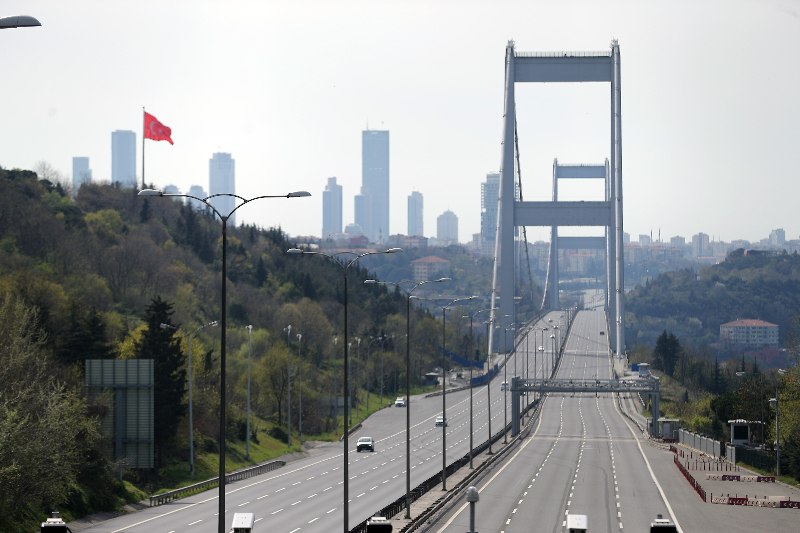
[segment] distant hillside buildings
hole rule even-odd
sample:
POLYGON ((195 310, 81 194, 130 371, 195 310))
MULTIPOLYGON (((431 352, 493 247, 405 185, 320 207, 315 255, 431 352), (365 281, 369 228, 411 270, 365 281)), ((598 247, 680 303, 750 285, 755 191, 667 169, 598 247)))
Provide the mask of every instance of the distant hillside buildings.
POLYGON ((740 319, 735 321, 720 325, 720 340, 744 348, 758 349, 767 346, 776 347, 779 343, 779 329, 778 325, 755 319, 740 319))
MULTIPOLYGON (((209 161, 209 195, 222 194, 235 194, 235 162, 230 153, 214 153, 212 157, 209 161)), ((236 206, 235 198, 230 196, 215 197, 208 201, 224 216, 228 215, 236 206)), ((228 220, 228 225, 235 226, 235 213, 228 220)))
POLYGON ((136 167, 136 134, 132 131, 122 130, 112 131, 112 160, 111 179, 112 183, 119 183, 122 188, 133 188, 137 186, 136 167))
POLYGON ((418 281, 433 280, 449 276, 451 261, 434 256, 427 256, 411 262, 414 280, 418 281))
POLYGON ((408 236, 424 236, 423 215, 423 195, 415 190, 411 195, 408 196, 408 236))
POLYGON ((336 183, 337 177, 330 177, 322 195, 323 205, 323 217, 322 238, 326 239, 334 235, 342 233, 342 225, 343 221, 342 212, 343 200, 342 191, 342 187, 336 183))
POLYGON ((87 184, 92 182, 92 172, 89 166, 89 157, 73 157, 72 176, 73 190, 76 195, 82 184, 87 184))

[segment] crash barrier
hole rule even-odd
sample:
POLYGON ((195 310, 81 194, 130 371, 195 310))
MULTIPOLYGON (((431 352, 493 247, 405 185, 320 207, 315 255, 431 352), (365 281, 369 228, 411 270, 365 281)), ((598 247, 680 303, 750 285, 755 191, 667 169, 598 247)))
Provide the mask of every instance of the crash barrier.
MULTIPOLYGON (((150 496, 150 506, 157 506, 205 489, 218 484, 219 476, 218 476, 202 482, 156 495, 150 496)), ((226 474, 225 479, 226 485, 236 481, 262 474, 284 466, 286 461, 274 461, 242 470, 226 474)))
POLYGON ((776 461, 775 457, 743 446, 737 446, 735 457, 737 463, 744 463, 758 470, 767 471, 772 471, 776 470, 776 461))
POLYGON ((680 461, 677 456, 674 456, 674 462, 684 476, 705 503, 707 501, 706 492, 694 478, 689 472, 687 468, 680 461))
POLYGON ((746 476, 738 475, 716 474, 707 474, 706 480, 707 479, 711 480, 726 481, 760 482, 775 483, 775 476, 746 476))
MULTIPOLYGON (((442 482, 442 475, 441 470, 410 491, 409 497, 409 504, 413 503, 433 488, 439 486, 442 482)), ((374 514, 389 519, 406 509, 406 494, 403 495, 374 514)), ((466 455, 449 465, 446 469, 446 478, 462 467, 469 464, 469 452, 466 455)), ((473 450, 473 458, 488 450, 490 441, 487 440, 473 450)), ((366 533, 367 519, 350 529, 350 533, 366 533)), ((498 432, 491 438, 491 443, 495 443, 502 438, 506 431, 511 432, 511 424, 508 424, 504 429, 498 432)), ((541 401, 537 400, 531 403, 524 409, 523 413, 537 409, 541 401)), ((443 501, 449 496, 446 494, 433 505, 435 506, 443 501)), ((494 457, 498 457, 503 453, 501 449, 494 457)), ((412 522, 409 526, 413 527, 416 522, 412 522)), ((477 468, 472 472, 479 472, 477 468)))
POLYGON ((738 494, 733 497, 726 495, 713 496, 712 494, 710 500, 712 504, 734 505, 758 507, 777 508, 789 508, 800 509, 800 501, 792 501, 786 496, 766 496, 759 500, 756 495, 751 499, 748 494, 744 497, 738 497, 738 494))
POLYGON ((483 385, 487 383, 496 375, 499 370, 498 364, 495 364, 493 369, 490 369, 489 373, 481 376, 475 377, 472 380, 472 385, 474 386, 483 385))

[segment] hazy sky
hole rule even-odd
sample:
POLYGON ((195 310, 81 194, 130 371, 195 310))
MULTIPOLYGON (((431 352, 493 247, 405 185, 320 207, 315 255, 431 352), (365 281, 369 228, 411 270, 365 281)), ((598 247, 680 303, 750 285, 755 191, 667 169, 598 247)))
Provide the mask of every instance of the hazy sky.
MULTIPOLYGON (((635 239, 639 232, 688 237, 700 231, 723 238, 757 240, 782 226, 788 239, 799 238, 800 158, 800 0, 648 1, 285 1, 2 1, 0 16, 26 14, 39 18, 43 27, 0 30, 0 166, 30 169, 41 159, 70 175, 72 156, 88 156, 95 180, 111 179, 111 131, 121 129, 137 131, 137 172, 141 174, 142 105, 172 130, 174 143, 146 141, 146 177, 149 184, 208 187, 208 161, 214 151, 231 152, 236 161, 236 192, 247 197, 308 189, 312 199, 265 200, 237 211, 237 221, 280 226, 292 234, 321 234, 322 194, 327 177, 336 176, 344 188, 344 224, 353 221, 353 199, 361 183, 361 131, 366 128, 391 130, 391 233, 407 232, 407 197, 413 189, 423 193, 425 234, 435 236, 437 216, 449 208, 459 216, 459 237, 463 242, 480 229, 480 183, 501 164, 505 43, 514 38, 519 51, 606 51, 612 38, 619 39, 622 61, 622 120, 625 229, 635 239)), ((609 155, 609 84, 516 85, 524 199, 550 200, 553 158, 570 163, 602 163, 609 155)), ((603 187, 561 185, 561 199, 598 199, 603 187)), ((545 228, 530 228, 529 240, 548 237, 545 228)))

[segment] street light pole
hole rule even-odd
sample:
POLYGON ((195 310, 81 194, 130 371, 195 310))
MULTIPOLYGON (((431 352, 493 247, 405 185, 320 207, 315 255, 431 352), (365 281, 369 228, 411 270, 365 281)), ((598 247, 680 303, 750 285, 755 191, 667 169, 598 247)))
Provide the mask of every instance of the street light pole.
POLYGON ((338 337, 333 338, 334 348, 333 360, 334 380, 334 385, 333 389, 334 395, 334 420, 335 424, 334 433, 338 433, 338 384, 336 374, 336 351, 337 347, 338 337))
MULTIPOLYGON (((494 308, 484 309, 476 312, 471 315, 466 315, 461 318, 470 318, 470 352, 469 356, 470 366, 470 413, 469 417, 470 421, 470 442, 469 451, 470 469, 473 469, 473 369, 474 365, 472 364, 474 352, 474 338, 473 321, 474 317, 483 312, 495 310, 499 309, 499 306, 494 308)), ((488 375, 487 376, 487 387, 489 386, 488 375)))
POLYGON ((298 345, 298 369, 299 375, 298 380, 299 402, 298 429, 300 443, 302 448, 302 372, 301 349, 302 334, 297 333, 298 345))
MULTIPOLYGON (((194 335, 201 330, 207 327, 218 326, 218 321, 213 321, 198 328, 191 333, 187 339, 189 355, 188 375, 189 387, 189 403, 190 447, 190 452, 189 471, 191 476, 194 476, 193 435, 193 422, 192 377, 192 364, 191 345, 194 335)), ((160 327, 164 329, 172 329, 178 332, 186 339, 186 334, 180 329, 165 323, 161 323, 160 327)))
POLYGON ((287 332, 287 443, 289 448, 291 448, 291 407, 290 409, 291 401, 291 382, 290 378, 291 374, 290 357, 291 352, 290 347, 290 337, 292 326, 290 324, 283 330, 287 332))
POLYGON ((216 194, 201 198, 186 194, 169 194, 155 189, 146 189, 139 191, 138 196, 179 197, 191 198, 203 203, 220 217, 222 224, 221 307, 221 332, 220 339, 221 343, 220 358, 220 409, 219 442, 220 453, 219 466, 218 533, 226 533, 225 518, 225 493, 226 471, 225 467, 226 417, 226 338, 227 316, 226 304, 227 296, 227 268, 226 264, 227 254, 227 221, 239 208, 255 200, 267 198, 287 198, 308 197, 312 195, 305 191, 292 192, 285 195, 264 195, 248 199, 229 193, 216 194), (232 197, 243 201, 227 214, 223 216, 208 200, 219 196, 232 197))
POLYGON ((459 298, 451 300, 445 299, 436 299, 418 298, 434 302, 443 311, 442 323, 442 415, 443 419, 442 430, 442 490, 446 492, 446 431, 447 427, 446 406, 446 370, 447 366, 446 361, 446 310, 452 305, 458 302, 472 300, 477 298, 477 296, 471 296, 466 298, 459 298), (449 302, 445 304, 438 303, 441 301, 449 302))
POLYGON ((248 325, 246 328, 248 331, 248 368, 247 391, 247 416, 246 439, 247 446, 246 447, 246 459, 250 460, 249 450, 250 452, 250 393, 251 359, 251 341, 252 325, 248 325))
POLYGON ((360 381, 359 377, 360 375, 360 346, 361 338, 355 337, 355 341, 357 342, 357 353, 356 376, 355 380, 356 384, 356 398, 357 414, 357 418, 361 417, 360 416, 359 406, 360 402, 360 397, 359 393, 360 381))
MULTIPOLYGON (((371 344, 377 341, 380 341, 381 337, 374 337, 370 336, 370 341, 368 344, 368 368, 371 355, 371 344)), ((381 393, 381 401, 380 405, 382 406, 383 398, 383 359, 381 356, 381 383, 380 387, 381 393)), ((369 387, 368 389, 368 403, 369 401, 369 387)), ((372 280, 366 280, 365 283, 368 281, 372 280)))
MULTIPOLYGON (((436 280, 429 280, 418 282, 410 289, 403 287, 402 283, 414 283, 410 281, 402 281, 398 283, 390 282, 379 282, 376 280, 365 280, 365 284, 376 284, 393 285, 403 291, 407 297, 407 321, 406 346, 406 457, 406 496, 405 507, 406 511, 405 518, 411 519, 410 508, 411 477, 410 452, 410 347, 410 303, 412 296, 412 292, 422 285, 429 283, 437 283, 451 280, 447 277, 436 280)), ((383 400, 383 353, 382 351, 381 366, 382 379, 381 390, 381 403, 383 400)))
MULTIPOLYGON (((347 254, 353 254, 353 252, 342 252, 335 254, 327 254, 322 252, 307 251, 295 248, 287 250, 288 254, 319 255, 329 259, 335 264, 342 268, 344 281, 344 355, 345 359, 343 384, 345 388, 343 396, 349 398, 348 353, 347 341, 348 335, 348 310, 347 275, 349 268, 361 258, 369 255, 393 253, 403 251, 399 248, 392 248, 382 251, 376 251, 366 252, 358 255, 347 263, 339 260, 338 255, 347 254)), ((343 508, 344 515, 343 528, 343 533, 349 533, 349 467, 348 454, 349 414, 346 408, 343 438, 343 477, 344 485, 343 508)))

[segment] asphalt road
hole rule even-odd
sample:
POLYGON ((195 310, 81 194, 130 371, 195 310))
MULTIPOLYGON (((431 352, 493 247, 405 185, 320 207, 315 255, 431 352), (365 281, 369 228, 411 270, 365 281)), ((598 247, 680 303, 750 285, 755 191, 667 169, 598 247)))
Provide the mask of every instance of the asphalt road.
MULTIPOLYGON (((525 532, 533 531, 559 533, 566 530, 566 515, 571 514, 588 515, 589 531, 646 531, 658 513, 670 518, 668 504, 663 500, 633 433, 617 410, 612 395, 574 394, 550 395, 546 398, 538 421, 502 462, 493 468, 477 485, 480 491, 476 523, 476 531, 525 532)), ((557 374, 557 378, 609 378, 610 372, 607 341, 605 317, 603 311, 586 311, 578 314, 567 342, 565 354, 557 374)), ((469 530, 469 514, 460 503, 430 530, 438 532, 461 532, 469 530)))
MULTIPOLYGON (((255 514, 258 530, 267 529, 271 532, 288 533, 342 530, 344 490, 342 444, 332 442, 321 455, 293 462, 276 471, 226 486, 226 528, 230 526, 234 512, 251 512, 255 514)), ((353 526, 405 493, 406 485, 405 408, 392 407, 379 411, 364 422, 362 428, 350 437, 349 470, 349 526, 353 526), (359 436, 372 436, 376 441, 376 452, 355 453, 355 443, 359 436)), ((217 531, 217 489, 204 493, 107 521, 85 530, 92 533, 185 533, 201 533, 217 531)), ((442 429, 434 427, 435 417, 441 414, 442 398, 438 396, 430 398, 417 397, 411 398, 411 488, 442 470, 442 429)), ((447 445, 446 456, 448 464, 469 452, 469 390, 447 394, 447 445)), ((542 332, 531 330, 530 339, 522 343, 521 350, 529 349, 527 358, 523 352, 510 359, 505 371, 509 381, 515 372, 541 376, 545 370, 543 357, 534 357, 536 342, 541 344, 542 332)), ((473 390, 474 444, 478 445, 488 439, 487 387, 480 387, 473 390)), ((492 432, 500 431, 511 413, 504 413, 504 407, 510 401, 500 389, 504 373, 491 382, 492 432)), ((545 334, 553 333, 553 326, 563 322, 562 312, 553 312, 544 317, 537 328, 549 327, 545 334)), ((552 343, 546 343, 547 355, 553 349, 552 343)))

